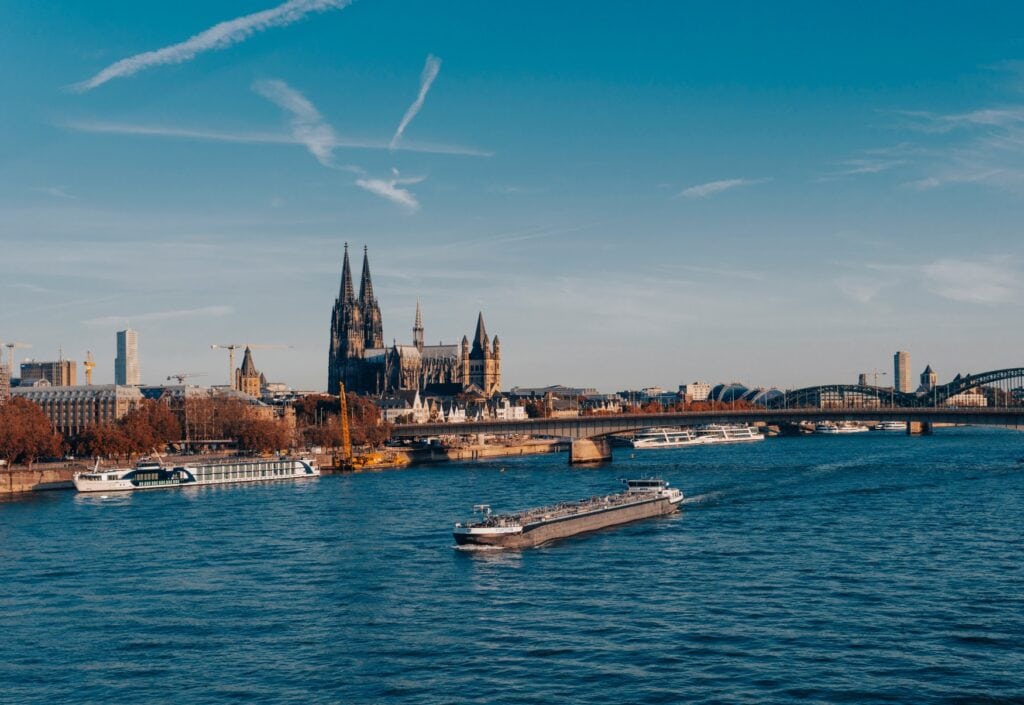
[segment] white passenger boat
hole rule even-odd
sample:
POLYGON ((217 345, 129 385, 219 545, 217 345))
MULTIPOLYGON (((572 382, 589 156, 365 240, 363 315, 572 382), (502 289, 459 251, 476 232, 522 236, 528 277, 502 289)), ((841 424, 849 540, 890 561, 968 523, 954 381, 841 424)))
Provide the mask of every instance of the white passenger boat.
POLYGON ((823 422, 816 424, 814 432, 818 434, 830 435, 849 434, 865 432, 870 430, 866 427, 855 423, 845 422, 838 424, 831 422, 823 422))
POLYGON ((894 421, 891 420, 887 421, 883 421, 876 424, 872 429, 876 431, 897 432, 906 432, 907 424, 903 421, 894 421))
POLYGON ((763 441, 764 437, 755 426, 743 424, 711 424, 697 428, 698 436, 704 444, 725 444, 751 442, 763 441))
POLYGON ((302 458, 245 459, 241 458, 229 458, 191 466, 185 465, 169 466, 158 460, 143 458, 134 467, 103 470, 97 468, 89 472, 77 473, 72 480, 78 492, 96 492, 127 491, 227 484, 262 481, 295 479, 319 476, 320 471, 313 460, 302 458))
POLYGON ((632 447, 636 449, 672 448, 706 444, 705 439, 699 436, 691 429, 659 427, 639 430, 631 441, 632 447))

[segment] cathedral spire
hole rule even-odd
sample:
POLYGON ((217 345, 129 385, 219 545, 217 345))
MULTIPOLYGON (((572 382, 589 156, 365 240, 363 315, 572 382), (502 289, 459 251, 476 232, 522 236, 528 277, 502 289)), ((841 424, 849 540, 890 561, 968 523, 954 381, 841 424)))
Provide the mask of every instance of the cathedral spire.
POLYGON ((364 254, 359 295, 360 302, 364 305, 372 305, 374 301, 374 297, 373 288, 368 259, 368 248, 364 244, 364 254))
POLYGON ((351 303, 355 301, 354 290, 348 252, 348 243, 346 242, 344 246, 344 253, 342 277, 339 297, 342 302, 351 303))
POLYGON ((415 346, 422 352, 424 345, 424 330, 421 313, 420 304, 417 298, 415 318, 413 333, 413 341, 415 346))

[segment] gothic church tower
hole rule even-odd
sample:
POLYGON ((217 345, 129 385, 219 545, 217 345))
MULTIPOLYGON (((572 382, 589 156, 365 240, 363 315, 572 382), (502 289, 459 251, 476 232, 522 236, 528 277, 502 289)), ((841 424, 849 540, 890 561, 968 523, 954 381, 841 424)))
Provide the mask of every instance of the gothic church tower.
POLYGON ((328 391, 333 393, 337 392, 339 382, 344 381, 349 385, 352 367, 349 361, 362 359, 365 348, 365 332, 361 310, 356 301, 348 253, 348 244, 345 242, 342 275, 339 295, 334 304, 332 312, 328 391))

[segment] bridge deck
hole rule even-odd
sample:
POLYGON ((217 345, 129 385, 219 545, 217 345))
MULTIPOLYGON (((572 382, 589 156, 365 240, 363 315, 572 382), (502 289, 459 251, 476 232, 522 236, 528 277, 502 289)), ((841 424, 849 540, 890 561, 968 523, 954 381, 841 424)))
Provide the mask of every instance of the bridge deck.
POLYGON ((784 424, 797 422, 890 420, 939 424, 985 425, 1024 428, 1024 407, 988 408, 858 408, 725 410, 655 414, 626 414, 534 419, 519 421, 491 421, 454 424, 437 423, 395 425, 391 436, 398 438, 418 438, 442 435, 491 434, 549 436, 575 439, 596 437, 657 426, 688 426, 712 423, 751 423, 784 424))

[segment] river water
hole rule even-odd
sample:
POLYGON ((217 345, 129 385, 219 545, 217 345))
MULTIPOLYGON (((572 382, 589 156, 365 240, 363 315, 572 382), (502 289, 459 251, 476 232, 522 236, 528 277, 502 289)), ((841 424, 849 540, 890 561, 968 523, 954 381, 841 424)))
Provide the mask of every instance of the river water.
POLYGON ((0 503, 0 702, 363 703, 1023 702, 1024 694, 1024 433, 983 429, 940 429, 930 438, 888 433, 773 439, 758 444, 659 451, 617 449, 614 463, 593 469, 569 468, 564 454, 446 465, 284 483, 99 496, 47 492, 0 503), (480 501, 505 511, 618 490, 620 476, 661 475, 688 494, 682 512, 520 552, 453 550, 450 527, 480 501))

